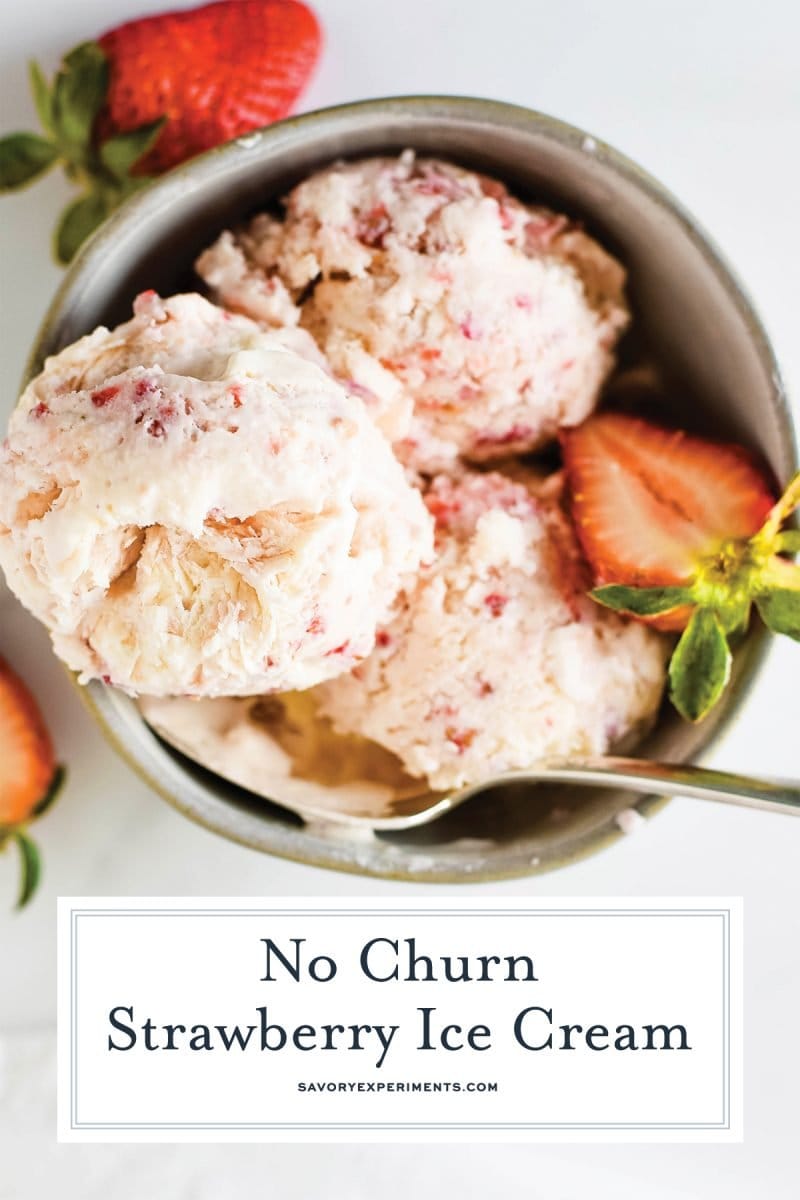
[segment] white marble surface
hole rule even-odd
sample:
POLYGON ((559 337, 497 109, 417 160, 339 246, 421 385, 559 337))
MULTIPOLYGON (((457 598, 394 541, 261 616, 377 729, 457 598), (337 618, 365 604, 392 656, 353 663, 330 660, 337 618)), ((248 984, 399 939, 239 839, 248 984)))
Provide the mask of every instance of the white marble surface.
MULTIPOLYGON (((800 822, 681 801, 605 854, 551 876, 488 887, 493 894, 742 894, 746 909, 746 1141, 733 1147, 348 1148, 174 1147, 57 1147, 53 1135, 54 903, 57 893, 387 894, 405 887, 340 876, 271 859, 217 839, 182 819, 147 790, 105 746, 48 650, 46 638, 6 595, 0 595, 0 647, 36 686, 71 774, 67 791, 37 831, 47 863, 42 892, 23 917, 0 916, 0 1199, 59 1196, 122 1200, 152 1194, 179 1200, 269 1194, 296 1198, 327 1192, 342 1200, 371 1196, 508 1193, 559 1200, 586 1196, 659 1199, 796 1195, 796 1015, 800 993, 797 902, 800 822)), ((800 396, 798 329, 800 78, 797 69, 800 8, 789 0, 460 0, 316 0, 329 34, 324 64, 307 98, 306 107, 383 94, 429 91, 482 94, 528 104, 580 125, 611 141, 659 176, 695 211, 747 282, 780 356, 791 394, 800 396)), ((60 274, 48 257, 48 234, 67 189, 54 178, 19 196, 0 200, 0 415, 10 410, 27 347, 60 274)), ((24 63, 34 54, 50 68, 61 50, 125 17, 164 6, 162 0, 37 0, 36 5, 4 5, 0 64, 1 127, 31 127, 24 63)), ((796 681, 800 672, 800 647, 784 644, 773 655, 749 709, 716 754, 716 763, 754 772, 798 773, 796 681)), ((11 901, 15 875, 10 859, 0 860, 0 911, 11 901)))

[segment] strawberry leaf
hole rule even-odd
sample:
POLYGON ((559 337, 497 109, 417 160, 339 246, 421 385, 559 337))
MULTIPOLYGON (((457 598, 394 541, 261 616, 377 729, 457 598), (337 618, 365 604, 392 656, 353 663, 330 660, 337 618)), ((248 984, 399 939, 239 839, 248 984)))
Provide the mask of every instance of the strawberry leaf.
POLYGON ((759 586, 755 601, 763 621, 772 632, 789 636, 800 641, 800 566, 778 557, 773 557, 766 565, 759 579, 759 586))
POLYGON ((58 157, 58 149, 53 143, 38 135, 26 133, 15 133, 0 139, 0 191, 5 192, 14 190, 34 181, 51 167, 58 157))
POLYGON ((731 656, 726 637, 717 615, 710 609, 696 609, 674 652, 669 666, 670 692, 672 702, 683 717, 693 723, 703 719, 718 701, 727 684, 730 674, 731 656))
POLYGON ((46 79, 36 60, 30 60, 29 65, 29 80, 36 110, 43 128, 50 134, 54 134, 53 118, 52 95, 46 79))
POLYGON ((691 589, 684 587, 668 587, 640 588, 617 585, 606 585, 593 590, 590 595, 597 602, 616 611, 628 612, 638 616, 650 616, 664 613, 693 602, 691 589))
POLYGON ((36 845, 27 834, 19 829, 12 834, 20 853, 21 870, 20 883, 16 908, 21 909, 29 902, 36 890, 41 876, 41 862, 39 853, 36 845))
POLYGON ((167 118, 161 118, 127 133, 120 134, 109 139, 102 144, 99 152, 102 163, 118 181, 124 180, 133 166, 153 147, 167 118))
POLYGON ((87 42, 78 46, 64 58, 63 65, 56 78, 53 95, 53 121, 58 137, 73 150, 72 158, 80 158, 80 152, 86 153, 89 147, 94 121, 104 102, 108 86, 109 68, 107 58, 97 43, 87 42))
POLYGON ((765 624, 773 633, 786 635, 800 642, 800 590, 776 588, 757 597, 756 604, 760 615, 765 624))
POLYGON ((66 769, 62 766, 58 766, 54 773, 50 784, 45 794, 33 810, 31 814, 31 818, 41 816, 52 805, 60 792, 66 778, 66 769))
POLYGON ((104 220, 109 210, 109 203, 105 196, 93 190, 70 204, 63 212, 55 234, 55 251, 58 261, 63 264, 69 263, 82 243, 104 220))

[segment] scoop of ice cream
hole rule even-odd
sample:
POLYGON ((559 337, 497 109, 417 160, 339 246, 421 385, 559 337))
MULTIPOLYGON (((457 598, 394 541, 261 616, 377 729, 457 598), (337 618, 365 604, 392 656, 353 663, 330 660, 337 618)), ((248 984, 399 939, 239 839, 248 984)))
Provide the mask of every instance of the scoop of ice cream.
POLYGON ((348 675, 324 684, 316 692, 322 709, 340 732, 362 734, 394 752, 413 775, 426 776, 434 788, 447 789, 549 758, 566 758, 603 752, 640 733, 655 716, 664 683, 667 640, 641 624, 625 621, 587 599, 581 561, 572 530, 559 504, 560 476, 528 486, 496 472, 435 479, 425 497, 437 524, 435 560, 422 573, 394 619, 379 631, 375 652, 348 675))
POLYGON ((197 270, 222 302, 266 323, 299 319, 314 335, 336 374, 361 395, 406 462, 422 470, 449 469, 457 455, 483 462, 537 447, 551 439, 560 427, 577 424, 588 415, 613 364, 613 347, 627 320, 623 268, 594 241, 559 214, 519 203, 499 182, 441 161, 417 159, 408 151, 401 156, 337 165, 313 175, 289 193, 284 221, 263 214, 238 233, 227 232, 198 259, 197 270))
POLYGON ((0 561, 12 590, 50 630, 56 651, 85 681, 96 676, 136 694, 218 696, 306 688, 353 666, 372 649, 377 623, 386 620, 397 593, 432 549, 431 517, 363 407, 318 367, 287 346, 287 340, 304 349, 304 331, 273 334, 192 294, 162 300, 149 292, 136 301, 134 319, 112 331, 101 328, 49 360, 21 398, 0 453, 0 561))

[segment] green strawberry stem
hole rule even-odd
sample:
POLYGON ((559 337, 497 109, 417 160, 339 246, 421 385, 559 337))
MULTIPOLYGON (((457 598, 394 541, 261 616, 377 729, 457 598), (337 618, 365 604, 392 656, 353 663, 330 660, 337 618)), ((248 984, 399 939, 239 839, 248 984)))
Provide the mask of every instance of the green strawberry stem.
POLYGON ((51 87, 36 62, 29 65, 32 94, 44 134, 12 133, 0 139, 0 192, 10 192, 28 186, 59 163, 80 193, 62 213, 54 235, 54 252, 59 263, 68 264, 81 244, 124 199, 150 182, 150 177, 131 174, 136 164, 154 145, 166 118, 145 125, 133 131, 108 138, 98 146, 95 139, 96 120, 105 103, 108 90, 109 68, 107 57, 97 43, 87 41, 66 55, 51 87))
POLYGON ((774 506, 756 537, 770 543, 774 541, 784 523, 800 505, 800 471, 798 471, 787 486, 782 496, 774 506))
POLYGON ((648 619, 689 605, 693 612, 669 663, 670 700, 687 721, 699 722, 717 705, 730 680, 732 657, 728 638, 747 631, 753 605, 770 631, 800 641, 800 567, 781 555, 800 553, 800 531, 781 527, 800 505, 800 472, 796 473, 758 532, 749 539, 729 539, 699 561, 694 575, 682 585, 645 588, 612 584, 593 589, 591 597, 611 610, 648 619))

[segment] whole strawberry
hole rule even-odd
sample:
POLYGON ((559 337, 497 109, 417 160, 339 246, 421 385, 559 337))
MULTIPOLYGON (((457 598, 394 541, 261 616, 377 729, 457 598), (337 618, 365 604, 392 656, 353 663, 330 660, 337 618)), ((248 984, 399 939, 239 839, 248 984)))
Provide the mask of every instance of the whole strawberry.
POLYGON ((98 121, 101 137, 118 135, 166 117, 166 121, 150 152, 136 164, 136 172, 160 173, 199 153, 287 115, 304 88, 315 65, 321 45, 320 29, 314 13, 298 0, 223 0, 199 8, 131 21, 97 39, 110 64, 110 79, 105 108, 98 121))
POLYGON ((35 699, 21 679, 0 658, 0 848, 15 843, 19 851, 22 870, 17 907, 22 907, 32 896, 37 886, 40 870, 38 850, 27 832, 27 825, 32 819, 41 815, 54 799, 65 774, 56 764, 52 742, 35 699))
POLYGON ((36 64, 31 64, 31 83, 44 134, 16 133, 0 139, 0 192, 25 187, 59 161, 83 193, 63 212, 54 240, 58 261, 68 263, 81 243, 121 201, 159 174, 195 155, 289 114, 308 80, 320 53, 321 31, 314 13, 300 0, 220 0, 202 7, 133 20, 69 52, 50 87, 36 64))

